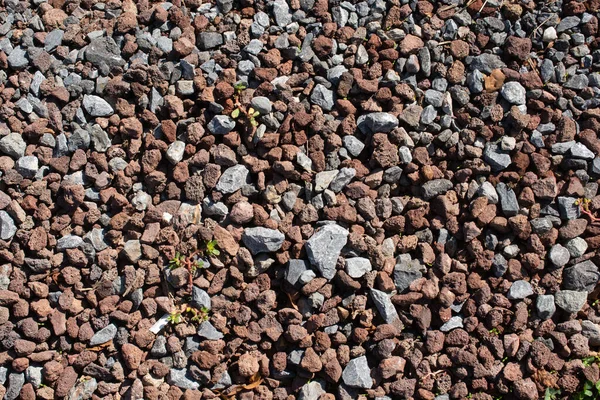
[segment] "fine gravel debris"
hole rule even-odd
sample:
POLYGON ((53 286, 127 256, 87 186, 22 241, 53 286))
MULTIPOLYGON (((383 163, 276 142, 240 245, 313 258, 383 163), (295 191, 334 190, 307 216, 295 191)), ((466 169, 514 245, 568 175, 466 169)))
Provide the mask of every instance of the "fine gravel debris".
POLYGON ((530 1, 526 0, 366 0, 344 1, 311 0, 37 1, 6 0, 0 4, 0 398, 9 400, 62 399, 232 400, 469 399, 600 399, 600 194, 600 77, 599 0, 530 1))

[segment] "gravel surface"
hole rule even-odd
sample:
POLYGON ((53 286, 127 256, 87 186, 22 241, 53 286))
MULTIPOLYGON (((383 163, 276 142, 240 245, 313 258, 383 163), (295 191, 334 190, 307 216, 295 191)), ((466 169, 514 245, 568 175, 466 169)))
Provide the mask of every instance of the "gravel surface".
POLYGON ((7 0, 0 3, 0 399, 239 399, 244 400, 449 399, 573 399, 579 392, 599 399, 600 361, 600 270, 600 194, 600 59, 598 21, 600 1, 399 0, 317 0, 115 1, 7 0))

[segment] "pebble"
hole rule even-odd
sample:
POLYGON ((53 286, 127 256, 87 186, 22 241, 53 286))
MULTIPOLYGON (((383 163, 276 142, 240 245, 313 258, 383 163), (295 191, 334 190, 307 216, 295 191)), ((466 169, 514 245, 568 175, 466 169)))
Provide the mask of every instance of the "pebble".
POLYGON ((513 300, 518 300, 523 299, 530 296, 534 294, 533 289, 530 283, 526 281, 522 280, 518 280, 513 283, 508 291, 507 298, 513 300))
POLYGON ((350 360, 344 369, 342 374, 342 378, 345 384, 351 387, 355 387, 365 389, 370 389, 372 386, 372 380, 370 374, 370 369, 368 365, 367 359, 364 355, 363 356, 350 360))
POLYGON ((105 117, 110 116, 115 112, 109 103, 101 97, 93 95, 84 95, 82 104, 84 109, 90 116, 95 117, 105 117))
MULTIPOLYGON (((335 276, 337 260, 340 254, 342 249, 346 244, 349 233, 347 230, 336 224, 328 224, 318 229, 305 244, 306 252, 310 262, 319 272, 326 279, 330 280, 335 276)), ((283 234, 281 239, 283 242, 283 234)))
POLYGON ((285 236, 277 230, 260 227, 256 227, 252 228, 246 228, 243 233, 242 240, 244 244, 250 251, 254 255, 267 252, 275 252, 279 250, 284 242, 285 236))
POLYGON ((565 311, 569 313, 575 313, 582 309, 587 299, 587 292, 567 290, 562 290, 557 292, 555 296, 555 301, 556 305, 565 311))

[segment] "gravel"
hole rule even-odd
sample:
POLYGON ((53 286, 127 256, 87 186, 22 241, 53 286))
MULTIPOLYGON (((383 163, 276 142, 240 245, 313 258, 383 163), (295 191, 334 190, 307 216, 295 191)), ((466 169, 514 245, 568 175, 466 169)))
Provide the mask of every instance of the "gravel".
POLYGON ((219 0, 212 2, 5 2, 0 13, 1 112, 0 131, 0 366, 0 397, 11 399, 170 398, 369 399, 537 399, 547 397, 549 387, 562 388, 556 399, 575 398, 599 373, 586 361, 600 350, 599 258, 600 98, 597 3, 592 2, 416 2, 281 0, 250 2, 219 0))

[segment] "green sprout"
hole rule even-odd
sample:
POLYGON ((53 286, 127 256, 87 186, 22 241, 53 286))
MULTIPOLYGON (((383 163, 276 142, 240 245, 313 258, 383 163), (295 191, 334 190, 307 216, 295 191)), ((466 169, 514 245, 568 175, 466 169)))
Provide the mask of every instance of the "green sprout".
POLYGON ((584 384, 582 390, 574 395, 573 400, 594 400, 600 398, 600 380, 595 383, 591 381, 587 380, 584 384))
POLYGON ((247 85, 243 82, 240 81, 234 85, 234 88, 237 94, 239 95, 243 90, 247 88, 247 85))
POLYGON ((182 316, 181 312, 177 311, 172 311, 169 316, 168 315, 167 321, 173 325, 175 325, 179 324, 182 320, 182 316))
POLYGON ((556 400, 559 395, 561 394, 561 390, 556 388, 548 387, 545 392, 544 396, 544 400, 556 400))
POLYGON ((169 259, 169 264, 168 268, 172 270, 177 268, 182 267, 185 261, 185 256, 183 256, 180 252, 176 252, 175 256, 170 260, 169 259))
POLYGON ((208 256, 216 256, 220 255, 220 251, 218 249, 218 245, 216 240, 211 240, 206 243, 206 249, 205 254, 208 256))

